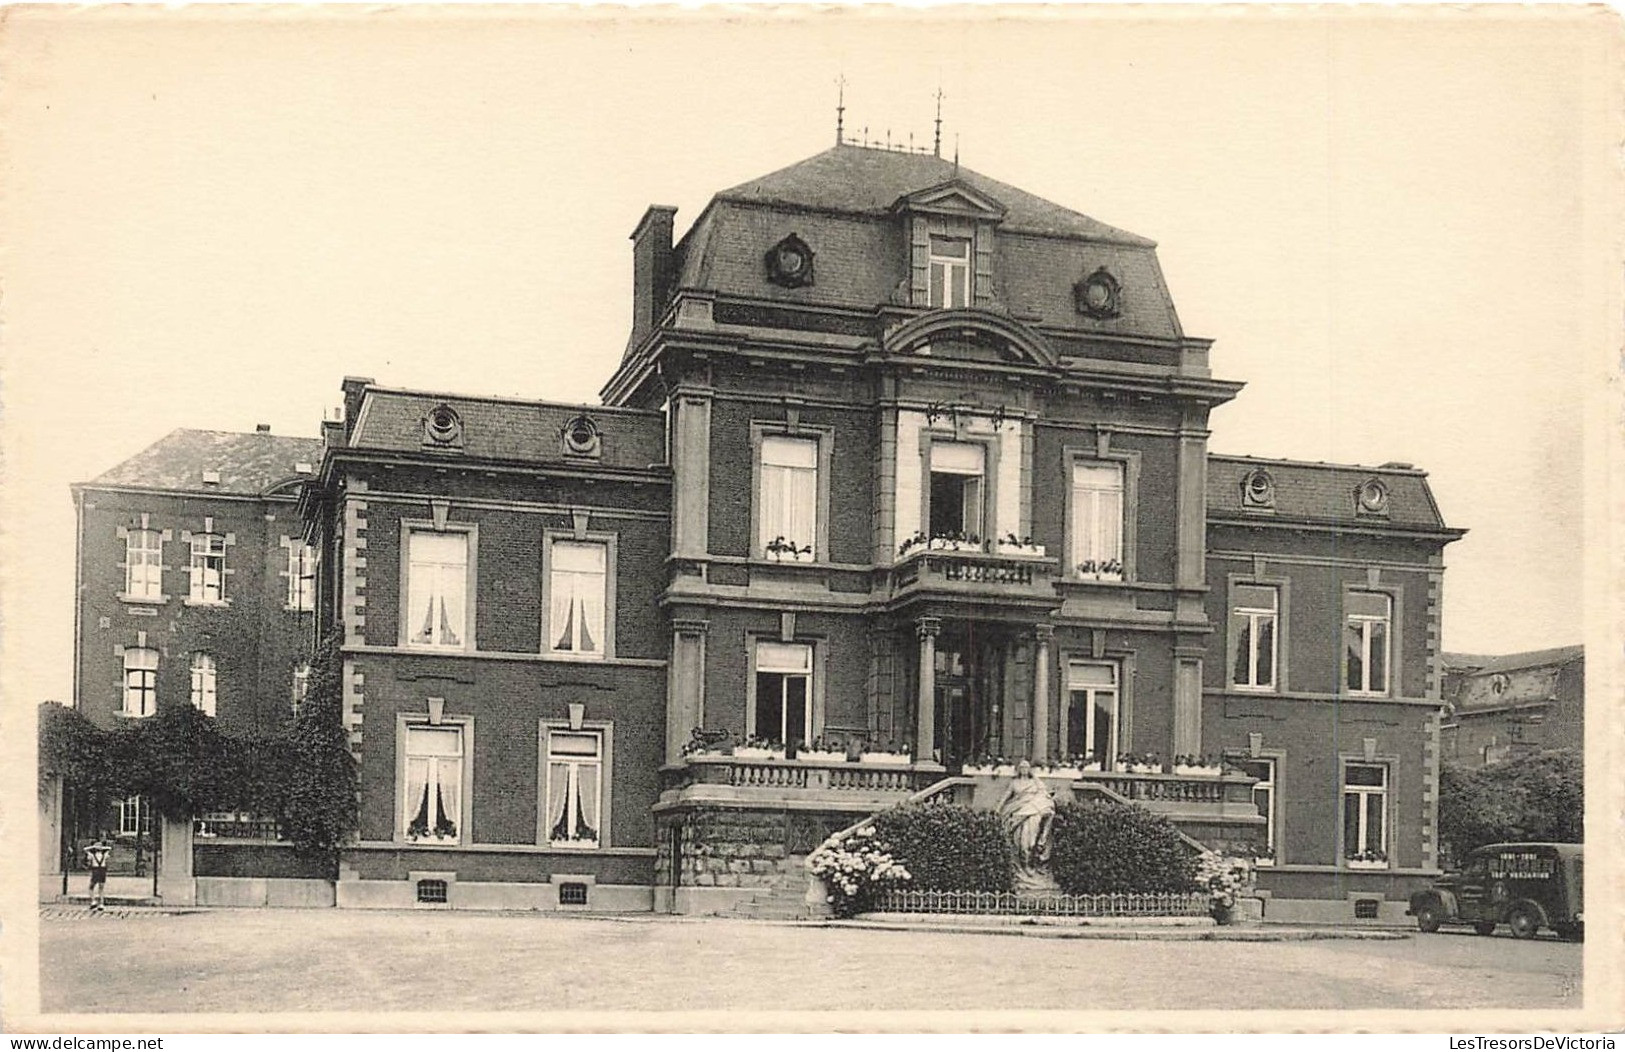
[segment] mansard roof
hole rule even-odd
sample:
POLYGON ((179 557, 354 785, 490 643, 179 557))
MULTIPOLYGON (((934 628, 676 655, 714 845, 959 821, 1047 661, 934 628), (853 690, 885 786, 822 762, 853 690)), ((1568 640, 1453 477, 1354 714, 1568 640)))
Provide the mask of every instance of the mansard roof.
POLYGON ((1460 533, 1446 526, 1426 480, 1426 473, 1407 465, 1388 464, 1379 467, 1211 454, 1208 459, 1207 503, 1209 519, 1291 522, 1460 533), (1273 483, 1274 505, 1270 510, 1246 507, 1243 498, 1244 482, 1256 471, 1266 472, 1273 483), (1385 509, 1380 515, 1359 511, 1355 493, 1370 480, 1377 480, 1387 493, 1385 509))
POLYGON ((1039 326, 1082 334, 1177 340, 1184 336, 1151 241, 935 156, 841 145, 770 174, 717 193, 677 246, 677 287, 782 304, 867 311, 896 300, 911 268, 899 212, 944 212, 994 223, 997 231, 992 279, 997 301, 1011 313, 1039 326), (766 250, 792 234, 806 242, 816 255, 814 283, 787 289, 771 282, 762 261, 766 250), (1119 312, 1107 317, 1086 316, 1077 309, 1074 285, 1101 268, 1111 274, 1123 290, 1119 312))
POLYGON ((595 468, 647 470, 664 464, 664 416, 658 412, 520 399, 386 388, 368 384, 345 445, 347 449, 512 463, 570 462, 595 468), (597 455, 567 456, 562 439, 567 425, 585 416, 599 439, 597 455), (442 445, 427 436, 426 420, 442 406, 454 413, 455 430, 442 445))
POLYGON ((884 149, 841 145, 769 174, 718 193, 717 200, 800 207, 848 213, 887 214, 904 197, 958 182, 1002 205, 1006 213, 1001 230, 1084 238, 1152 248, 1156 242, 1107 224, 938 156, 884 149))
POLYGON ((259 495, 310 470, 320 462, 322 447, 319 439, 276 435, 265 432, 246 433, 179 428, 128 459, 77 488, 125 488, 196 492, 202 494, 259 495), (205 472, 218 473, 218 482, 205 482, 205 472))

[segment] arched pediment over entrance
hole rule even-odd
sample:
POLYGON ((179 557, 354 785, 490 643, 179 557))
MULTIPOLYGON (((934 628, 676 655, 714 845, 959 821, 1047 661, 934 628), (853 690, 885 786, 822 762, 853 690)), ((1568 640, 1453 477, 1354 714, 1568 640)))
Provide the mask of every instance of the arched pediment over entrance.
POLYGON ((1042 336, 1031 328, 1004 314, 980 308, 959 308, 932 312, 912 319, 888 331, 882 339, 882 348, 887 354, 919 356, 944 360, 1000 362, 1054 368, 1059 362, 1042 336))

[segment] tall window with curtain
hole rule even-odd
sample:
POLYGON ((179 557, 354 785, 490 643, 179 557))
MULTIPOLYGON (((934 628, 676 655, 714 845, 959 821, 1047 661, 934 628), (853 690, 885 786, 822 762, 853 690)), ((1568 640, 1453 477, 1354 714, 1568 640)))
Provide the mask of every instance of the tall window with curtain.
POLYGON ((1391 597, 1385 593, 1355 591, 1348 593, 1346 602, 1345 635, 1346 657, 1346 684, 1351 693, 1380 695, 1388 693, 1390 660, 1391 597))
POLYGON ((191 703, 198 710, 211 717, 216 715, 216 661, 209 653, 200 652, 193 655, 191 667, 191 703))
POLYGON ((438 726, 408 725, 405 730, 405 763, 401 816, 403 835, 409 841, 437 843, 460 843, 462 832, 463 769, 465 752, 465 729, 460 725, 438 726))
POLYGON ((818 461, 817 439, 770 435, 762 438, 760 450, 758 509, 758 548, 761 553, 781 561, 813 561, 815 556, 817 525, 818 461))
POLYGON ((606 653, 606 615, 608 554, 607 545, 601 542, 584 542, 560 539, 551 542, 550 557, 548 611, 548 648, 554 653, 586 658, 603 658, 606 653))
POLYGON ((189 596, 192 601, 212 603, 224 602, 224 589, 226 550, 225 536, 214 533, 192 534, 190 541, 191 546, 189 596))
POLYGON ((550 845, 557 847, 595 848, 600 846, 604 755, 604 734, 598 730, 570 731, 555 729, 547 732, 546 793, 547 836, 550 845))
POLYGON ((407 638, 411 645, 462 649, 465 645, 467 606, 469 535, 463 532, 435 532, 427 530, 413 530, 408 533, 407 638))
POLYGON ((1388 860, 1387 824, 1386 820, 1389 768, 1386 764, 1350 762, 1344 766, 1343 805, 1343 848, 1345 858, 1351 862, 1372 865, 1386 865, 1388 860))
POLYGON ((130 529, 126 536, 126 572, 125 595, 132 598, 157 599, 162 598, 162 582, 161 561, 162 543, 160 531, 148 529, 130 529))
POLYGON ((1086 578, 1116 580, 1123 577, 1124 470, 1122 464, 1091 462, 1074 464, 1072 479, 1072 559, 1076 575, 1086 578))
POLYGON ((1276 668, 1278 655, 1279 591, 1274 585, 1236 584, 1233 590, 1233 607, 1231 615, 1231 634, 1234 645, 1232 668, 1232 683, 1236 688, 1265 691, 1275 690, 1277 686, 1276 668))

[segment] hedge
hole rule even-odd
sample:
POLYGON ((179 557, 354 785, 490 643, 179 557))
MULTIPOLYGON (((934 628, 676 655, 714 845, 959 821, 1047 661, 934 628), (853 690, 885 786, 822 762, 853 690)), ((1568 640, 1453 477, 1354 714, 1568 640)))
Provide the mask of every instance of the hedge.
POLYGON ((885 844, 894 859, 912 875, 908 886, 921 889, 1007 891, 1013 888, 1013 851, 997 813, 939 802, 900 807, 877 815, 875 823, 876 838, 885 844))
POLYGON ((1058 806, 1052 826, 1051 870, 1062 890, 1070 895, 1133 892, 1182 892, 1196 889, 1197 855, 1166 819, 1138 807, 1112 803, 1066 803, 1058 806))

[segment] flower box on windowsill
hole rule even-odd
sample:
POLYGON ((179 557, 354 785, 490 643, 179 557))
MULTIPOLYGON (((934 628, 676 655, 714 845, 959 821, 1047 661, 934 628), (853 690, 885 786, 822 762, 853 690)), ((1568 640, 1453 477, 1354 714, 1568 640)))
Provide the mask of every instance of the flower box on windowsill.
POLYGON ((1384 870, 1389 868, 1390 864, 1387 859, 1371 859, 1349 858, 1345 860, 1347 868, 1363 870, 1384 870))
POLYGON ((797 759, 811 763, 840 763, 845 762, 846 756, 844 752, 815 751, 805 750, 797 753, 797 759))
POLYGON ((1175 764, 1173 774, 1184 776, 1205 777, 1219 777, 1222 773, 1222 767, 1215 765, 1191 765, 1175 764))
POLYGON ((908 754, 877 752, 862 752, 860 762, 872 764, 906 765, 911 762, 911 758, 908 754))
POLYGON ((939 537, 932 537, 928 543, 928 549, 935 551, 976 552, 984 551, 981 543, 967 540, 939 537))
POLYGON ((1096 582, 1120 582, 1124 579, 1121 571, 1079 571, 1076 580, 1096 582))
POLYGON ((1058 779, 1076 780, 1082 776, 1082 769, 1074 766, 1056 766, 1041 772, 1045 776, 1058 779))
POLYGON ((785 758, 783 749, 773 749, 762 747, 736 746, 733 755, 739 759, 774 760, 782 760, 785 758))
POLYGON ((1045 545, 1040 544, 1031 544, 1013 543, 1005 541, 998 541, 995 545, 995 553, 1003 555, 1013 555, 1043 557, 1046 553, 1045 545))
POLYGON ((766 549, 764 553, 765 557, 768 561, 786 563, 811 563, 815 561, 814 554, 811 550, 793 552, 786 549, 782 550, 766 549))

